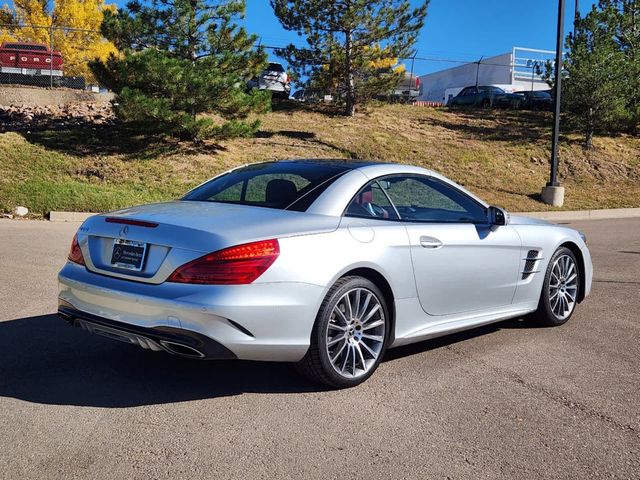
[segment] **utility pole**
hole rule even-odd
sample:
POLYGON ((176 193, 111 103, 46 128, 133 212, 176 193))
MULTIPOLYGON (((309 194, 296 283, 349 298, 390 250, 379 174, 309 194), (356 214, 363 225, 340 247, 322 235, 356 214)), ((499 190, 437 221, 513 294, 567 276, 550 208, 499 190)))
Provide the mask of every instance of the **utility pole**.
POLYGON ((479 60, 476 62, 477 66, 476 75, 476 79, 475 86, 477 90, 479 78, 479 69, 483 56, 481 56, 479 60))
POLYGON ((407 102, 410 103, 412 99, 411 94, 412 90, 414 87, 414 70, 415 58, 417 54, 417 50, 416 50, 412 58, 411 66, 410 79, 409 92, 407 102))
POLYGON ((564 202, 564 187, 560 186, 557 178, 558 158, 558 145, 560 121, 561 91, 563 51, 564 21, 565 0, 559 0, 556 47, 554 96, 554 107, 550 173, 549 181, 542 191, 542 198, 544 203, 555 206, 562 206, 564 202))
POLYGON ((53 21, 49 30, 49 50, 50 48, 49 56, 50 84, 50 88, 53 88, 53 60, 54 36, 54 32, 53 21))
POLYGON ((53 62, 54 54, 53 56, 54 42, 54 26, 55 0, 52 0, 51 5, 51 22, 49 32, 49 40, 50 46, 49 44, 50 54, 49 58, 50 82, 50 88, 53 88, 53 62))

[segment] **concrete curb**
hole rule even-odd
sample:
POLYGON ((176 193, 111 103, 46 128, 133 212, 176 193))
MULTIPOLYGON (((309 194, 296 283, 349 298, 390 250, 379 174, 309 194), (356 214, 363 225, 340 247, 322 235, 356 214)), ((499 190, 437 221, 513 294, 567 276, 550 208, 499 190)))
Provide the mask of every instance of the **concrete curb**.
POLYGON ((616 219, 640 217, 640 208, 622 208, 618 209, 604 209, 592 210, 570 211, 527 212, 519 213, 513 213, 513 215, 519 215, 551 221, 571 221, 586 220, 609 219, 616 219))
MULTIPOLYGON (((574 211, 558 211, 536 212, 509 212, 515 215, 520 215, 552 221, 576 221, 581 220, 614 219, 640 217, 640 208, 622 208, 620 209, 607 209, 574 211)), ((49 220, 53 222, 81 222, 98 213, 70 212, 59 212, 53 211, 49 213, 49 220)))
POLYGON ((97 213, 74 212, 63 212, 51 211, 49 214, 49 221, 54 222, 82 222, 88 218, 96 214, 97 213))

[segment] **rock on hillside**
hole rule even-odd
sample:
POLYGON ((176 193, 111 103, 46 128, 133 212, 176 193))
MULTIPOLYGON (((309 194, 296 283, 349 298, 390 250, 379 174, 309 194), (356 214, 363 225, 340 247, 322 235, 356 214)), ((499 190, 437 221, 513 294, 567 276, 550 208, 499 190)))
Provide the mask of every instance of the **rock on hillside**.
POLYGON ((67 128, 71 126, 103 125, 112 123, 115 119, 111 104, 84 102, 58 106, 54 105, 44 106, 13 105, 7 106, 0 106, 0 132, 67 128))

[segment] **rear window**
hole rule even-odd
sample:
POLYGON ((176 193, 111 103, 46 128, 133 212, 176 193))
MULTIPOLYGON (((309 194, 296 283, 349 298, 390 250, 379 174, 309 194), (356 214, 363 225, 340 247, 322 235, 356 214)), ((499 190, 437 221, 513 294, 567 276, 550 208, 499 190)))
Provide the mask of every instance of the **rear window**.
POLYGON ((350 169, 349 165, 329 162, 272 162, 246 166, 215 178, 188 193, 182 200, 187 201, 202 201, 238 204, 299 211, 305 211, 315 200, 335 179, 350 169))
POLYGON ((266 70, 268 71, 283 72, 285 71, 283 66, 281 64, 277 63, 270 63, 266 70))
POLYGON ((30 51, 42 51, 46 52, 47 51, 47 47, 42 45, 35 45, 15 44, 6 44, 6 48, 19 50, 30 51))
POLYGON ((477 88, 479 88, 479 90, 488 92, 493 93, 506 93, 501 88, 493 86, 482 86, 477 88))

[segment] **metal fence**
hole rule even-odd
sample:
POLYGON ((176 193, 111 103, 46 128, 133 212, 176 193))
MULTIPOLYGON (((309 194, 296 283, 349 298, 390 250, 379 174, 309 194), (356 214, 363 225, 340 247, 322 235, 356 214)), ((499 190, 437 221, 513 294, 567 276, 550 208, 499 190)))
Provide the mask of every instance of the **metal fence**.
POLYGON ((82 90, 86 89, 86 82, 84 77, 64 76, 53 76, 46 74, 46 69, 42 74, 36 75, 31 75, 25 74, 0 72, 0 84, 11 85, 18 85, 44 87, 61 87, 82 90))

